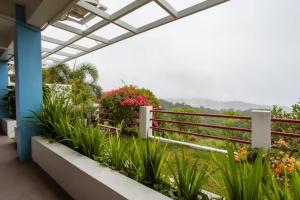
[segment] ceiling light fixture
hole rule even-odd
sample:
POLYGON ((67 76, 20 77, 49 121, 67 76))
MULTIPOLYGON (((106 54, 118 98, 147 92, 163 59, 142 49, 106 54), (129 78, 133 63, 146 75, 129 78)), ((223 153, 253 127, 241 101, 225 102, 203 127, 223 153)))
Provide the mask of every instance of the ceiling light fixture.
MULTIPOLYGON (((89 13, 90 12, 77 5, 76 5, 67 11, 67 12, 61 19, 61 21, 68 20, 77 22, 86 17, 89 13)), ((99 3, 99 0, 81 0, 92 5, 98 8, 103 11, 107 10, 107 7, 99 3)))

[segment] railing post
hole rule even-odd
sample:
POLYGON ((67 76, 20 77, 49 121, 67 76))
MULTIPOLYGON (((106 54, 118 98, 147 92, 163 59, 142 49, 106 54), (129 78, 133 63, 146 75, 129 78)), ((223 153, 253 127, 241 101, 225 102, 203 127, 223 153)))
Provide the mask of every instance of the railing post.
POLYGON ((151 120, 152 116, 152 112, 150 111, 154 108, 151 106, 141 106, 139 109, 139 128, 142 138, 145 138, 152 137, 152 131, 151 126, 152 122, 151 120))
POLYGON ((251 147, 254 148, 263 148, 266 150, 270 150, 271 148, 271 115, 270 111, 257 110, 253 110, 251 113, 251 124, 252 128, 251 137, 251 147))

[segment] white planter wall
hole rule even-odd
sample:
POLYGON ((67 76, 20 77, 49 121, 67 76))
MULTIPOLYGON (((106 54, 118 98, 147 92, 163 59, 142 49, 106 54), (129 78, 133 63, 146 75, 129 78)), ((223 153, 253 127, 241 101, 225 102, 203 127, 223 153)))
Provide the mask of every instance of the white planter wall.
POLYGON ((57 143, 49 143, 47 139, 37 136, 32 138, 32 159, 42 168, 68 193, 75 199, 80 200, 97 200, 101 199, 110 200, 123 200, 127 199, 132 200, 171 200, 170 198, 165 196, 160 193, 149 188, 121 174, 106 167, 102 167, 99 163, 61 144, 57 143))
POLYGON ((7 135, 10 138, 14 138, 15 136, 16 120, 8 118, 3 118, 2 121, 2 129, 3 133, 7 135))

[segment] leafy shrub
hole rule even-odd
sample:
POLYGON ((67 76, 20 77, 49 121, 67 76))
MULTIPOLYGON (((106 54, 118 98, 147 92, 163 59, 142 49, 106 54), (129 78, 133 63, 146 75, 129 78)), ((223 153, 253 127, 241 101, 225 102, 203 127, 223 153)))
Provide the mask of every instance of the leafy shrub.
POLYGON ((124 87, 104 93, 104 94, 100 100, 101 109, 100 109, 103 113, 107 113, 109 119, 112 120, 111 125, 117 126, 119 124, 123 123, 123 130, 128 132, 133 131, 136 123, 134 117, 138 114, 139 106, 152 106, 156 107, 160 104, 158 100, 153 93, 149 90, 144 88, 140 89, 134 86, 124 86, 124 87))
POLYGON ((198 160, 196 160, 191 166, 189 162, 185 157, 184 153, 182 150, 182 155, 180 159, 177 154, 175 155, 176 167, 172 166, 168 163, 169 168, 173 176, 176 187, 176 188, 178 192, 179 199, 184 200, 208 199, 208 196, 201 191, 203 187, 203 185, 207 183, 208 177, 208 168, 207 164, 203 165, 199 170, 198 164, 198 160))
MULTIPOLYGON (((273 146, 272 150, 268 153, 268 157, 270 158, 270 166, 271 170, 277 179, 284 181, 286 175, 289 179, 290 178, 295 169, 300 170, 300 162, 295 155, 295 151, 290 147, 290 144, 283 139, 281 138, 273 143, 272 148, 273 146)), ((240 147, 242 148, 238 148, 237 153, 235 156, 235 160, 239 162, 244 162, 246 161, 251 163, 255 161, 258 153, 259 153, 259 149, 248 149, 245 147, 240 147)))

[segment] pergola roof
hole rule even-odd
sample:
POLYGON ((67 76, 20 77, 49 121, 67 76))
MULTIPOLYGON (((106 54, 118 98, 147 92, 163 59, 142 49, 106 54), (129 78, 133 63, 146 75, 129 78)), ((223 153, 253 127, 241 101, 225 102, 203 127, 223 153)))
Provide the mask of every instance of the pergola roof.
POLYGON ((63 63, 118 42, 152 29, 209 8, 229 0, 33 0, 29 1, 15 0, 11 2, 3 1, 0 11, 0 59, 13 60, 13 41, 15 17, 14 14, 14 5, 19 3, 25 6, 26 10, 27 23, 35 27, 40 28, 47 22, 47 26, 44 26, 42 33, 42 54, 43 64, 49 66, 63 63), (77 18, 70 14, 77 8, 83 13, 81 17, 77 18), (90 1, 101 2, 97 5, 89 2, 90 1))
POLYGON ((54 21, 42 32, 42 56, 44 65, 53 65, 66 62, 94 51, 105 47, 149 30, 179 19, 203 10, 227 1, 227 0, 167 0, 124 0, 116 2, 122 7, 110 7, 109 0, 103 0, 99 2, 106 6, 108 10, 104 11, 83 0, 75 2, 77 5, 86 10, 88 14, 80 20, 54 21), (178 2, 185 1, 193 5, 187 7, 179 10, 178 2), (153 16, 149 16, 150 11, 154 11, 153 16), (145 14, 146 9, 148 14, 145 14))

